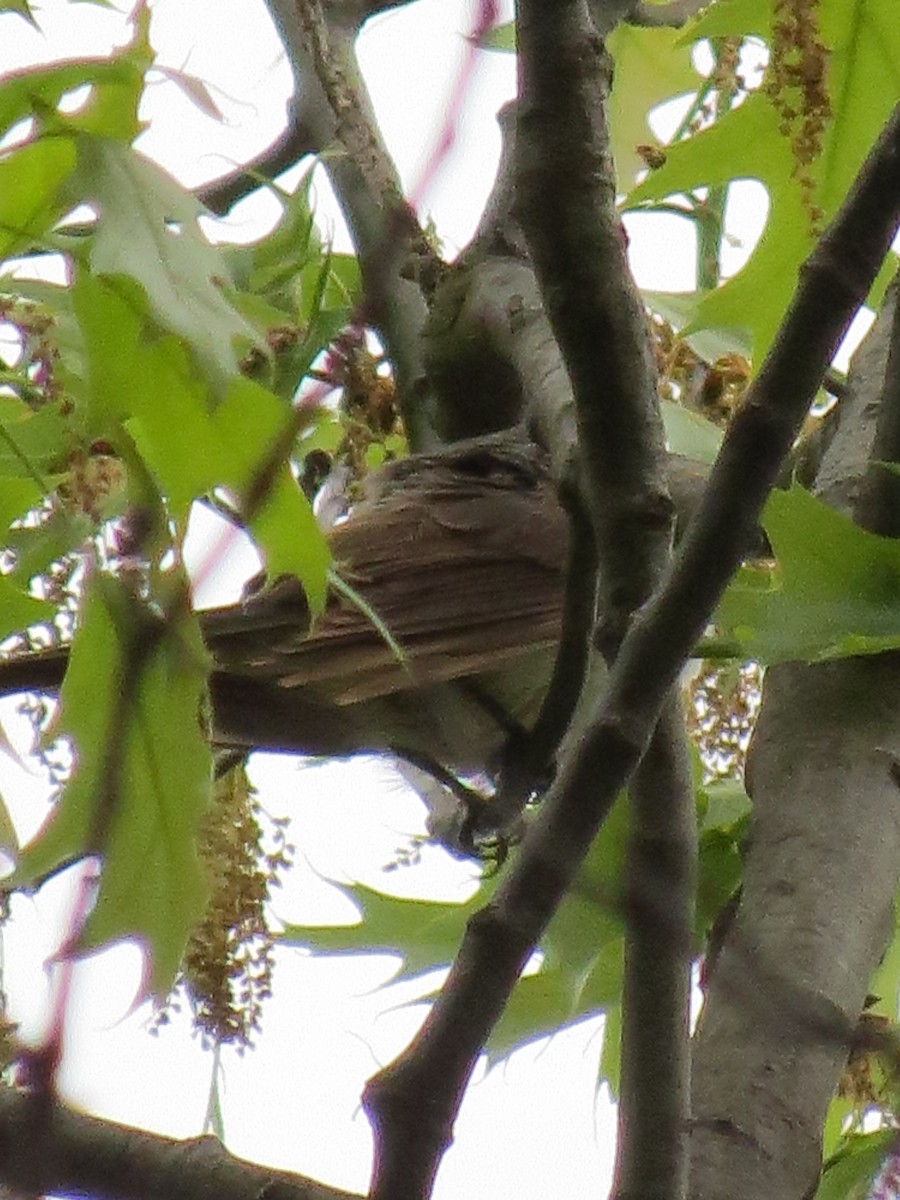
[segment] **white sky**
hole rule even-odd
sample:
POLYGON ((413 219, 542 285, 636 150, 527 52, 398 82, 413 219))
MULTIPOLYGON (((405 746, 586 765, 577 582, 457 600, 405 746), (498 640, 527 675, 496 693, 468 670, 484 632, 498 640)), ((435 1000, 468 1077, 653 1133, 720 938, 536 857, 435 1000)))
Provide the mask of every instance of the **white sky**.
MULTIPOLYGON (((222 1088, 226 1130, 233 1152, 363 1192, 367 1185, 371 1135, 357 1102, 364 1080, 407 1044, 421 1017, 421 1008, 396 1006, 418 994, 411 987, 376 991, 393 973, 386 958, 312 960, 290 950, 279 954, 275 998, 267 1005, 259 1047, 242 1058, 226 1053, 222 1088)), ((516 1053, 508 1065, 476 1080, 462 1108, 455 1147, 445 1156, 436 1196, 595 1197, 608 1189, 613 1121, 607 1100, 593 1093, 600 1045, 597 1021, 516 1053)), ((220 124, 203 115, 176 86, 160 77, 148 92, 142 149, 191 186, 262 150, 280 131, 291 84, 289 68, 261 0, 155 0, 151 34, 162 64, 201 77, 209 86, 226 119, 220 124)), ((72 1100, 93 1111, 176 1136, 193 1136, 201 1130, 212 1065, 180 1021, 152 1041, 145 1032, 146 1010, 131 1012, 141 972, 137 950, 124 945, 77 969, 61 1083, 72 1100)), ((380 867, 409 834, 422 831, 422 806, 393 780, 385 764, 356 763, 325 769, 257 755, 253 771, 269 810, 294 816, 291 836, 320 872, 387 884, 380 867)), ((407 186, 417 185, 463 55, 470 5, 463 0, 422 0, 371 22, 360 43, 361 60, 385 136, 407 186)), ((493 179, 500 142, 493 115, 515 90, 512 56, 482 54, 457 138, 424 205, 449 249, 463 246, 473 230, 493 179)), ((40 61, 100 53, 126 37, 121 13, 89 5, 47 0, 35 6, 43 33, 11 15, 0 16, 0 73, 40 61)), ((39 1037, 48 993, 44 962, 55 950, 58 931, 53 919, 72 883, 60 878, 34 899, 16 899, 12 925, 4 934, 3 984, 26 1034, 39 1037)), ((692 286, 693 248, 685 221, 644 217, 630 219, 632 265, 642 286, 670 290, 692 286)), ((275 902, 284 920, 349 919, 314 872, 300 866, 275 902)), ((461 895, 471 870, 434 851, 421 870, 393 872, 390 885, 461 895)), ((1 757, 0 785, 26 832, 34 831, 34 780, 1 757)), ((277 218, 275 202, 265 194, 240 205, 226 225, 238 241, 255 237, 277 218)), ((736 261, 747 253, 761 226, 763 211, 751 188, 736 216, 736 261)), ((323 181, 319 188, 326 226, 334 228, 337 248, 350 248, 323 181)))

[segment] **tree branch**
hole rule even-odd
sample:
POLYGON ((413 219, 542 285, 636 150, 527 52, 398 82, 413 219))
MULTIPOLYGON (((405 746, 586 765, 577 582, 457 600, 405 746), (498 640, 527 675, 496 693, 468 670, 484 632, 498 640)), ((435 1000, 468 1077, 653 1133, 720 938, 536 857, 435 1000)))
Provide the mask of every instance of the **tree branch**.
MULTIPOLYGON (((655 367, 644 306, 627 264, 625 235, 616 207, 616 184, 606 116, 613 65, 583 5, 577 2, 553 8, 520 0, 518 34, 521 70, 518 210, 528 240, 549 319, 572 382, 577 417, 581 492, 593 522, 600 576, 597 645, 611 661, 634 612, 655 589, 669 556, 672 504, 666 486, 664 437, 655 367), (555 189, 557 204, 548 207, 546 197, 555 189)), ((616 1190, 624 1195, 683 1194, 687 1180, 684 1131, 688 1111, 690 956, 696 870, 693 788, 678 694, 674 689, 665 705, 665 716, 633 781, 627 876, 628 888, 622 1038, 622 1074, 616 1190)))
POLYGON ((669 693, 651 741, 629 784, 631 815, 625 872, 625 908, 626 924, 617 1153, 613 1194, 620 1197, 653 1196, 679 1197, 687 1194, 688 1172, 685 1131, 690 1102, 690 968, 694 939, 694 902, 697 880, 697 836, 693 782, 686 748, 681 696, 674 687, 669 693))
POLYGON ((197 198, 211 211, 223 216, 236 202, 261 187, 260 178, 273 179, 296 164, 304 156, 315 153, 320 149, 294 100, 289 106, 287 127, 275 142, 255 158, 219 179, 196 190, 197 198))
POLYGON ((652 592, 668 554, 672 512, 664 478, 665 442, 654 367, 644 307, 627 265, 625 236, 615 205, 616 186, 605 115, 613 67, 579 0, 553 8, 525 2, 520 8, 518 40, 522 75, 519 120, 518 215, 525 229, 549 320, 572 384, 576 409, 581 492, 593 521, 603 582, 600 604, 605 649, 615 651, 632 613, 652 592), (545 198, 555 190, 558 202, 549 207, 545 198))
POLYGON ((326 12, 318 0, 266 0, 285 46, 294 72, 296 96, 311 135, 322 157, 352 234, 361 267, 366 298, 366 312, 361 316, 381 333, 394 367, 399 402, 412 447, 423 451, 437 442, 426 417, 427 379, 421 355, 421 333, 427 312, 422 287, 432 286, 440 265, 404 198, 397 173, 381 137, 363 81, 356 64, 353 43, 359 27, 347 21, 357 17, 329 6, 326 12))
POLYGON ((230 1155, 214 1137, 204 1137, 181 1142, 78 1113, 58 1102, 42 1103, 39 1115, 35 1113, 36 1096, 0 1085, 0 1176, 9 1189, 21 1195, 67 1194, 89 1195, 97 1200, 189 1200, 308 1200, 356 1200, 351 1194, 307 1178, 246 1163, 230 1155))

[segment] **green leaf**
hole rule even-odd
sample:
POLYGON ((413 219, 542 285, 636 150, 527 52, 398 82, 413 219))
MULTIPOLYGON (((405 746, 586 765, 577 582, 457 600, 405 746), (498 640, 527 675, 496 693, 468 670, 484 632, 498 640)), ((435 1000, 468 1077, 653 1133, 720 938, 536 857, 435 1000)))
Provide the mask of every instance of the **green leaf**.
POLYGON ((715 615, 717 637, 710 648, 769 663, 794 660, 810 661, 877 653, 900 647, 900 542, 864 531, 801 488, 773 492, 762 520, 778 563, 774 569, 744 566, 729 587, 715 615))
POLYGON ((298 455, 302 457, 316 450, 322 450, 331 455, 337 451, 346 437, 346 432, 339 415, 329 408, 324 408, 315 413, 309 425, 305 427, 301 433, 297 446, 298 455))
POLYGON ((235 290, 228 293, 233 306, 263 335, 283 329, 288 336, 277 336, 278 347, 271 357, 272 370, 266 381, 278 397, 292 400, 318 354, 351 319, 360 288, 358 263, 352 255, 334 255, 323 247, 314 222, 309 196, 311 174, 306 175, 294 195, 289 195, 273 184, 269 185, 283 207, 281 221, 270 235, 249 246, 229 247, 225 252, 234 274, 235 290))
MULTIPOLYGON (((224 251, 239 295, 247 302, 251 296, 284 319, 311 326, 321 314, 343 314, 345 321, 360 290, 359 265, 354 255, 332 253, 324 247, 316 227, 310 197, 312 174, 308 172, 292 195, 270 182, 269 187, 283 208, 281 217, 273 232, 249 245, 225 247, 224 251)), ((321 349, 324 342, 320 339, 315 349, 321 349)))
POLYGON ((747 816, 751 809, 751 802, 742 782, 737 779, 728 778, 711 782, 701 789, 703 810, 700 832, 704 833, 711 830, 730 830, 747 816))
POLYGON ((49 230, 64 213, 69 205, 61 198, 62 186, 76 167, 76 154, 70 139, 52 137, 38 140, 15 151, 0 162, 0 258, 6 258, 36 243, 41 243, 49 230))
MULTIPOLYGON (((52 619, 55 612, 55 605, 30 595, 27 590, 27 584, 31 574, 24 576, 25 587, 5 572, 0 577, 0 640, 10 634, 27 628, 36 623, 52 619)), ((6 530, 13 521, 21 517, 39 502, 43 493, 31 479, 11 478, 0 477, 0 529, 6 530)), ((11 539, 7 536, 3 539, 7 550, 11 549, 11 539)))
POLYGON ((360 883, 333 886, 350 899, 360 911, 360 923, 354 925, 328 926, 286 926, 279 939, 286 943, 309 946, 317 951, 347 953, 393 953, 401 958, 400 979, 410 978, 447 965, 455 955, 466 921, 488 901, 496 886, 493 880, 483 879, 476 894, 464 903, 454 903, 402 898, 386 894, 360 883))
POLYGON ((605 1013, 603 1035, 603 1044, 600 1060, 600 1079, 607 1081, 613 1100, 618 1099, 620 1086, 622 1019, 621 1003, 609 1007, 605 1013))
POLYGON ((516 41, 516 28, 514 20, 494 27, 485 32, 479 43, 479 48, 490 50, 515 53, 517 48, 516 41))
POLYGON ((815 1194, 815 1200, 867 1200, 872 1194, 872 1187, 880 1170, 897 1146, 897 1133, 895 1129, 885 1129, 873 1133, 857 1134, 848 1139, 844 1148, 824 1165, 823 1173, 815 1194))
POLYGON ((0 574, 0 639, 27 628, 32 625, 51 619, 56 611, 55 606, 28 594, 27 591, 13 583, 8 577, 0 574))
POLYGON ((222 290, 229 277, 224 253, 207 241, 198 223, 203 206, 164 171, 129 148, 111 140, 85 136, 79 139, 79 164, 72 184, 82 201, 95 204, 100 214, 91 247, 91 269, 97 275, 128 275, 140 284, 147 296, 152 314, 162 327, 178 334, 193 348, 206 373, 220 385, 238 372, 238 350, 257 342, 256 330, 229 304, 222 290))
POLYGON ((85 58, 7 74, 0 86, 0 134, 34 114, 51 132, 86 131, 131 142, 142 129, 137 113, 144 86, 144 73, 153 60, 147 37, 150 13, 146 6, 138 6, 135 18, 135 37, 111 59, 85 58), (86 85, 91 89, 84 104, 75 113, 60 113, 57 108, 62 97, 86 85))
POLYGON ((681 30, 662 27, 640 27, 620 23, 606 41, 616 65, 609 108, 610 131, 618 185, 621 191, 629 189, 645 164, 635 147, 647 143, 656 144, 657 140, 648 123, 648 116, 657 105, 681 94, 695 92, 698 82, 698 74, 692 63, 691 46, 682 44, 681 30))
POLYGON ((642 292, 642 297, 651 310, 663 317, 683 338, 695 353, 705 362, 713 363, 734 353, 748 358, 752 349, 749 337, 744 330, 738 327, 730 328, 720 326, 710 329, 698 329, 694 332, 686 332, 698 324, 698 315, 707 293, 700 291, 680 293, 668 293, 649 290, 642 292))
POLYGON ((276 356, 274 373, 271 386, 276 395, 288 401, 293 400, 317 356, 346 325, 351 314, 350 304, 339 310, 323 311, 317 314, 303 338, 294 345, 287 347, 276 356))
POLYGON ((870 994, 880 997, 872 1011, 887 1017, 892 1021, 896 1021, 900 999, 900 922, 896 919, 900 911, 897 907, 897 898, 895 898, 895 918, 893 935, 870 981, 869 988, 870 994))
POLYGON ((699 414, 671 401, 662 400, 662 410, 667 444, 672 451, 702 462, 711 463, 715 461, 723 436, 721 430, 699 414))
POLYGON ((322 262, 323 250, 314 219, 310 196, 313 172, 307 171, 292 195, 273 183, 269 188, 281 205, 282 213, 277 225, 268 235, 247 246, 231 248, 230 253, 239 256, 239 270, 236 281, 243 290, 267 299, 273 305, 288 313, 297 313, 297 278, 303 268, 312 261, 322 262))
MULTIPOLYGON (((746 266, 733 278, 710 294, 701 304, 694 328, 742 327, 750 331, 756 360, 766 351, 796 285, 798 270, 813 246, 810 214, 788 140, 780 133, 780 118, 767 94, 759 89, 709 128, 668 149, 666 162, 647 176, 626 199, 628 209, 651 205, 668 196, 747 177, 759 180, 769 192, 770 210, 766 229, 746 266)), ((834 214, 900 93, 900 23, 887 18, 888 8, 862 0, 832 0, 816 9, 822 40, 829 52, 827 82, 831 111, 816 158, 805 170, 812 185, 811 202, 820 208, 826 221, 834 214)), ((732 0, 713 6, 688 36, 714 32, 716 36, 765 33, 771 21, 771 4, 732 0)))
MULTIPOLYGON (((288 445, 280 463, 267 480, 264 501, 257 511, 248 514, 249 526, 264 556, 267 571, 272 579, 284 574, 294 574, 300 579, 312 610, 316 613, 324 608, 331 557, 327 541, 314 516, 310 505, 291 472, 287 459, 288 445)), ((294 413, 270 392, 248 379, 238 377, 232 381, 225 403, 217 410, 214 420, 215 428, 235 458, 240 473, 233 483, 237 495, 244 496, 253 481, 258 464, 266 463, 273 448, 283 444, 294 427, 294 413)))
POLYGON ((757 36, 768 43, 771 37, 772 11, 772 0, 730 0, 725 4, 719 3, 710 5, 690 26, 684 40, 696 41, 701 38, 718 38, 736 36, 757 36))
POLYGON ((779 133, 779 117, 765 95, 755 92, 743 105, 723 115, 713 126, 668 149, 666 162, 647 176, 628 196, 625 210, 646 207, 646 203, 705 186, 725 185, 737 176, 756 178, 769 188, 771 205, 768 222, 752 258, 737 276, 702 299, 694 322, 685 332, 711 327, 749 331, 755 355, 767 347, 796 284, 797 269, 812 247, 813 241, 800 187, 792 175, 793 162, 788 142, 779 133))
MULTIPOLYGON (((53 369, 58 382, 62 383, 81 378, 83 374, 83 348, 81 334, 74 316, 70 287, 40 280, 0 275, 0 295, 5 303, 10 303, 14 314, 18 305, 25 305, 26 311, 44 318, 49 326, 46 335, 59 355, 53 369)), ((23 404, 23 416, 37 416, 34 410, 23 404)), ((46 412, 49 406, 46 402, 39 412, 46 412)), ((1 405, 10 397, 0 397, 1 405)))
MULTIPOLYGON (((81 547, 93 531, 88 518, 58 507, 51 512, 49 518, 36 527, 29 526, 12 528, 6 534, 7 547, 15 556, 15 565, 10 575, 20 584, 25 584, 35 576, 46 574, 53 564, 72 551, 73 547, 81 547)), ((47 609, 41 620, 49 619, 47 609)), ((55 606, 49 610, 55 612, 55 606)))
POLYGON ((858 1112, 853 1098, 835 1094, 829 1104, 823 1128, 823 1160, 828 1161, 834 1156, 838 1148, 846 1139, 846 1130, 848 1124, 858 1112))
MULTIPOLYGON (((540 948, 543 959, 537 972, 520 981, 486 1049, 494 1060, 526 1041, 553 1033, 560 1026, 596 1013, 618 999, 621 986, 622 932, 618 900, 627 829, 627 803, 621 798, 594 844, 577 880, 551 922, 540 948)), ((396 898, 359 884, 339 888, 361 909, 359 925, 322 927, 288 926, 281 939, 325 952, 394 953, 402 959, 397 977, 404 979, 441 968, 455 957, 468 918, 489 900, 497 885, 497 878, 483 879, 477 894, 462 904, 396 898)))
POLYGON ((39 502, 45 493, 32 478, 10 478, 0 476, 0 529, 6 530, 13 521, 23 516, 39 502))
POLYGON ((208 802, 211 777, 211 755, 199 719, 204 704, 207 660, 196 617, 183 605, 163 629, 114 579, 97 577, 88 583, 83 600, 82 620, 72 648, 55 732, 70 736, 77 750, 76 768, 46 826, 24 852, 10 883, 14 888, 37 883, 48 872, 70 860, 98 853, 103 862, 99 895, 79 944, 86 950, 122 937, 136 937, 146 944, 151 955, 150 991, 161 997, 171 988, 188 936, 203 912, 208 891, 195 846, 198 824, 208 802))
POLYGON ((151 469, 155 472, 177 520, 185 520, 190 503, 220 479, 212 435, 212 418, 204 385, 193 373, 184 347, 174 337, 154 337, 142 308, 143 296, 133 288, 124 286, 123 281, 101 280, 79 271, 73 287, 74 308, 83 334, 89 387, 85 415, 88 437, 116 440, 120 424, 139 425, 135 438, 151 469))
POLYGON ((257 539, 271 575, 297 574, 314 610, 324 605, 327 573, 331 561, 327 543, 288 464, 296 419, 293 409, 261 386, 239 375, 231 380, 222 404, 211 406, 203 383, 194 376, 185 347, 170 335, 152 340, 128 290, 83 274, 75 282, 75 307, 83 330, 90 377, 90 425, 93 435, 122 443, 116 427, 121 423, 157 482, 182 530, 193 500, 225 487, 240 505, 251 495, 255 501, 246 515, 250 530, 257 539))
MULTIPOLYGON (((19 842, 17 830, 11 817, 5 800, 0 795, 0 851, 14 861, 19 852, 19 842)), ((0 729, 0 752, 11 752, 5 733, 0 729)))
POLYGON ((35 29, 39 29, 38 24, 33 14, 28 0, 0 0, 0 15, 8 13, 19 15, 28 21, 35 29))
POLYGON ((741 852, 741 843, 747 826, 742 822, 739 835, 716 829, 704 833, 699 842, 698 885, 696 908, 695 929, 699 947, 705 946, 710 931, 725 906, 740 886, 743 874, 743 858, 741 852))
POLYGON ((551 1036, 563 1027, 618 1007, 622 984, 623 942, 620 936, 599 949, 592 961, 590 970, 581 981, 575 981, 564 973, 542 969, 521 979, 493 1032, 486 1048, 489 1064, 493 1065, 523 1044, 541 1036, 551 1036))
POLYGON ((698 947, 706 946, 711 929, 725 906, 740 886, 743 873, 743 852, 752 805, 741 781, 729 778, 697 786, 699 847, 698 880, 695 927, 698 947))
MULTIPOLYGON (((50 404, 35 411, 17 397, 9 394, 0 396, 0 475, 29 479, 36 484, 39 478, 45 486, 47 473, 63 470, 74 443, 73 432, 59 404, 50 404)), ((42 491, 49 490, 43 485, 42 491)))
POLYGON ((338 308, 343 305, 355 303, 361 291, 361 278, 359 262, 355 255, 335 253, 331 253, 329 260, 329 287, 326 291, 323 302, 326 309, 338 308))

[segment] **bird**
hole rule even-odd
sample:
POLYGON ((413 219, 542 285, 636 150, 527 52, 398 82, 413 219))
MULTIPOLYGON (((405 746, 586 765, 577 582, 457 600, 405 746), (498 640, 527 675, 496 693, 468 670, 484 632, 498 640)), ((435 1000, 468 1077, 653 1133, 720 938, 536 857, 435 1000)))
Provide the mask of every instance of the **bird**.
POLYGON ((328 536, 336 569, 390 633, 402 658, 358 604, 335 595, 321 619, 311 623, 302 590, 294 580, 283 580, 234 606, 207 612, 200 619, 215 665, 211 684, 217 735, 230 744, 333 756, 386 750, 430 758, 463 776, 476 770, 513 721, 529 723, 545 689, 559 635, 569 522, 557 498, 545 455, 530 442, 498 438, 469 441, 434 454, 412 455, 371 475, 364 498, 328 536), (260 708, 247 701, 259 689, 269 702, 260 708))
MULTIPOLYGON (((496 774, 504 747, 534 723, 551 676, 560 632, 569 537, 569 520, 558 498, 545 452, 521 435, 507 434, 478 438, 390 463, 368 477, 364 496, 328 534, 336 571, 347 587, 332 592, 323 614, 314 618, 298 580, 288 577, 250 588, 240 603, 199 611, 200 627, 213 664, 210 679, 214 743, 238 753, 265 750, 334 758, 363 753, 392 755, 411 767, 408 776, 433 810, 448 783, 496 774)), ((63 646, 0 660, 0 693, 56 690, 61 684, 69 651, 63 646)), ((685 459, 677 478, 694 482, 677 490, 689 498, 705 469, 685 459)))

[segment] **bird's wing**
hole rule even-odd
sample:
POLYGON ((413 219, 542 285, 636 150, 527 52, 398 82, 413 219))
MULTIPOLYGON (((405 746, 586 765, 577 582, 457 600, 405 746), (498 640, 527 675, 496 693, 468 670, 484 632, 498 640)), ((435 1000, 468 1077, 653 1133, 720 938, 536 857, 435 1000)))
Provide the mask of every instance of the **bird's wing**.
POLYGON ((539 647, 553 648, 558 640, 568 525, 550 484, 543 480, 526 488, 511 478, 443 481, 440 475, 423 488, 406 488, 362 508, 331 536, 337 568, 383 623, 404 654, 402 662, 362 609, 344 598, 333 598, 324 615, 309 629, 309 615, 297 585, 279 584, 236 609, 212 611, 203 617, 207 641, 219 670, 276 681, 281 689, 311 688, 341 705, 490 671, 539 647))

